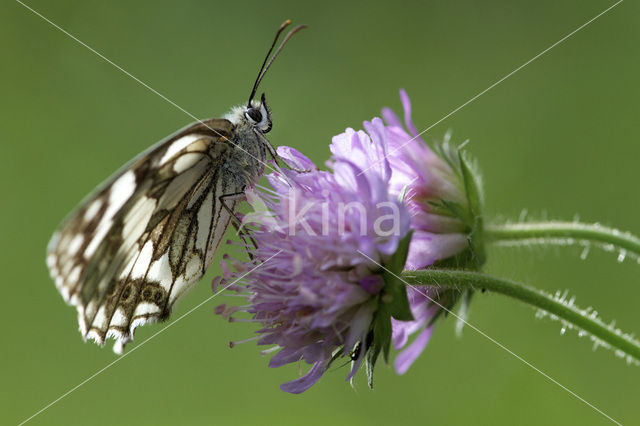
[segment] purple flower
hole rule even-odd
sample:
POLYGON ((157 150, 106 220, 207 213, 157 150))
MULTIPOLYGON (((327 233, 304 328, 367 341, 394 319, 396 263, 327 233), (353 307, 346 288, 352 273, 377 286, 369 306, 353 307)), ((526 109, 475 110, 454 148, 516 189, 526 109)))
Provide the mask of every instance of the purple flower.
MULTIPOLYGON (((253 257, 251 262, 228 260, 236 270, 235 274, 227 271, 220 284, 230 283, 252 270, 230 289, 246 296, 247 306, 240 307, 221 305, 215 311, 231 320, 242 320, 233 315, 243 311, 251 315, 250 321, 259 323, 258 344, 272 346, 264 352, 278 351, 270 360, 271 367, 304 361, 312 366, 305 375, 282 385, 280 389, 293 393, 303 392, 317 382, 336 357, 350 357, 353 363, 348 379, 352 378, 372 346, 369 338, 374 322, 381 319, 380 307, 386 286, 380 265, 390 262, 409 230, 410 220, 407 210, 397 197, 389 193, 389 174, 380 174, 377 169, 367 170, 359 158, 334 160, 331 165, 332 171, 318 171, 311 161, 292 148, 279 148, 278 154, 294 168, 311 170, 302 174, 287 169, 267 176, 273 190, 247 190, 248 199, 256 212, 243 219, 244 224, 252 223, 250 235, 256 246, 248 242, 243 245, 253 257)), ((387 313, 386 320, 390 327, 390 319, 387 313)))
POLYGON ((249 252, 252 261, 243 262, 227 258, 237 272, 226 269, 224 279, 213 283, 226 285, 246 298, 248 303, 242 307, 221 305, 215 311, 232 321, 252 321, 261 325, 254 340, 271 347, 262 353, 278 352, 269 360, 271 368, 302 361, 312 365, 306 374, 281 386, 286 392, 301 393, 316 383, 333 361, 341 357, 351 358, 352 367, 347 379, 352 378, 363 361, 369 374, 380 352, 387 358, 389 345, 401 351, 395 359, 395 370, 402 375, 423 351, 431 335, 433 324, 445 307, 452 308, 460 295, 456 291, 408 288, 393 276, 405 269, 419 269, 441 261, 465 262, 469 253, 479 259, 473 249, 471 234, 478 235, 479 194, 475 180, 460 152, 446 141, 433 151, 419 136, 411 120, 411 106, 406 93, 401 91, 407 131, 391 110, 383 109, 384 122, 379 117, 364 123, 364 131, 349 129, 332 139, 329 171, 321 171, 306 157, 292 148, 280 147, 277 152, 293 169, 310 171, 280 170, 267 176, 271 188, 250 189, 245 192, 254 211, 242 219, 250 238, 240 246, 249 252), (238 313, 250 314, 251 319, 237 318, 238 313))

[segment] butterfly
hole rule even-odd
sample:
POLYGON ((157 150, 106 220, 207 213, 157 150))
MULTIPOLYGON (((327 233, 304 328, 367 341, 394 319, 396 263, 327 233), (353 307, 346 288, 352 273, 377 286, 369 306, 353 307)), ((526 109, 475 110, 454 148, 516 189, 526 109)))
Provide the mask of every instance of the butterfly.
POLYGON ((65 301, 77 308, 79 328, 85 341, 90 339, 103 346, 108 338, 115 339, 114 352, 121 354, 126 343, 132 341, 137 326, 168 319, 175 302, 204 275, 234 216, 235 207, 243 198, 243 189, 256 183, 263 173, 269 154, 275 162, 277 154, 265 136, 271 129, 272 123, 264 92, 259 101, 254 98, 259 85, 266 72, 291 36, 306 26, 301 25, 290 30, 272 56, 273 50, 282 32, 292 22, 287 20, 280 27, 260 69, 247 104, 234 108, 223 118, 208 119, 189 125, 151 147, 129 162, 81 202, 56 230, 48 244, 46 262, 52 278, 65 301))

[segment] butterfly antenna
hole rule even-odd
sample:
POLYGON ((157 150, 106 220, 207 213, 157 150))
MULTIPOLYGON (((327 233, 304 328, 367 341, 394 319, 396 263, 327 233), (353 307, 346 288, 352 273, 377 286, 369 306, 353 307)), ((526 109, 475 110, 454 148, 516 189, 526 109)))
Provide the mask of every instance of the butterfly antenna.
POLYGON ((287 34, 269 61, 269 58, 281 34, 285 28, 291 24, 291 20, 285 20, 277 32, 273 42, 264 60, 252 89, 249 99, 247 107, 251 107, 251 102, 264 75, 289 39, 297 32, 302 29, 306 28, 306 25, 301 25, 297 26, 287 33, 287 34))

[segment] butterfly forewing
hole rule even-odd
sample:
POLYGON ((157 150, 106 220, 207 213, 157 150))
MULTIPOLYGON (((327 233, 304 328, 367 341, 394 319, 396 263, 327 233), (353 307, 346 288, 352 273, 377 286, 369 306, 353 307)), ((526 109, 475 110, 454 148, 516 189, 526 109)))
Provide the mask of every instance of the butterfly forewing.
POLYGON ((118 172, 83 202, 63 223, 51 239, 47 252, 47 263, 57 287, 66 301, 77 307, 80 330, 85 339, 91 338, 102 345, 108 336, 117 339, 115 350, 120 352, 124 344, 131 340, 136 327, 145 323, 166 319, 177 299, 205 273, 232 217, 221 203, 220 196, 240 192, 236 178, 224 173, 224 163, 233 147, 227 138, 232 134, 233 123, 223 119, 215 119, 187 127, 146 151, 118 172))

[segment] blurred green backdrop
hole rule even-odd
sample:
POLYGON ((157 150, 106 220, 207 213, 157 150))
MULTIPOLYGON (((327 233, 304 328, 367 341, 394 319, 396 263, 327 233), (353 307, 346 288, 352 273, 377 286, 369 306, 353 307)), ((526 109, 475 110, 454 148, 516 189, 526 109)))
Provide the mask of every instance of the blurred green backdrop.
MULTIPOLYGON (((244 102, 275 28, 287 17, 311 27, 293 40, 263 83, 274 113, 273 144, 295 146, 320 164, 327 158, 329 137, 378 114, 384 104, 399 108, 398 88, 405 87, 413 99, 415 124, 424 129, 612 4, 608 1, 301 2, 183 1, 28 1, 29 5, 193 114, 203 118, 222 115, 232 105, 244 102)), ((2 131, 2 268, 3 272, 0 423, 18 423, 117 358, 109 349, 81 343, 73 308, 65 306, 49 277, 43 259, 48 237, 66 213, 100 181, 146 147, 193 120, 19 4, 8 0, 0 17, 0 44, 2 48, 0 123, 2 131)), ((253 342, 229 350, 226 342, 250 336, 254 327, 230 325, 212 312, 221 299, 211 301, 35 418, 32 424, 391 424, 608 424, 607 419, 470 329, 458 340, 451 319, 440 324, 423 356, 405 376, 397 376, 390 367, 378 366, 376 390, 369 391, 361 375, 354 390, 344 382, 346 368, 331 372, 306 394, 294 396, 279 391, 279 384, 297 375, 297 367, 270 369, 253 342)), ((429 131, 428 140, 453 128, 455 140, 471 139, 470 151, 478 158, 486 181, 487 217, 517 217, 525 207, 536 217, 570 219, 578 212, 585 221, 600 221, 639 233, 637 124, 640 104, 639 6, 628 0, 429 131)), ((640 371, 571 333, 561 337, 559 324, 535 319, 533 309, 499 296, 484 294, 475 299, 469 321, 622 423, 639 424, 640 371)), ((580 249, 493 249, 486 270, 549 290, 569 289, 581 306, 596 306, 605 320, 615 319, 625 331, 640 330, 640 266, 631 261, 618 264, 613 254, 593 251, 585 262, 579 259, 580 249)), ((174 319, 211 295, 209 282, 220 271, 216 265, 174 311, 174 319)), ((139 328, 134 346, 160 329, 165 324, 139 328)))

